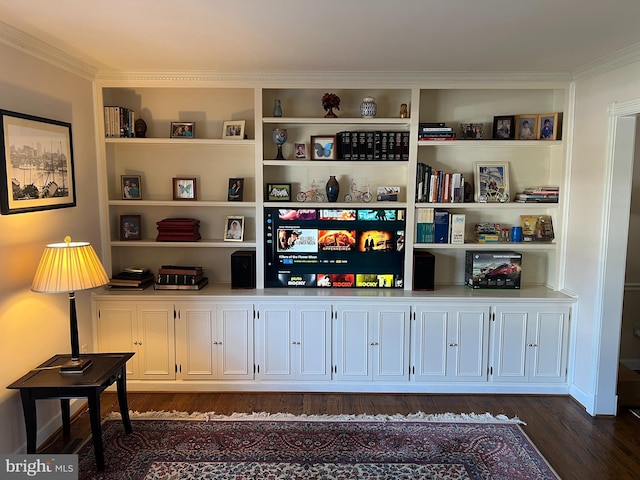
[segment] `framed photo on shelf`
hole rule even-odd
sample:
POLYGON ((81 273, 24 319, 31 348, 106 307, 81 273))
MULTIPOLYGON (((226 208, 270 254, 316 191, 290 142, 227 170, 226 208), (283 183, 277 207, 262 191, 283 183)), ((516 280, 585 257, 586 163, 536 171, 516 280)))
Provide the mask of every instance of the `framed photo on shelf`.
POLYGON ((512 115, 508 116, 495 116, 493 120, 493 139, 504 140, 511 140, 515 138, 515 116, 512 115))
POLYGON ((243 201, 244 178, 230 178, 228 186, 228 201, 236 201, 240 202, 243 201))
POLYGON ((224 121, 223 128, 222 139, 234 139, 240 140, 244 139, 245 120, 238 120, 236 121, 224 121))
POLYGON ((475 202, 504 202, 508 201, 509 195, 509 162, 474 162, 474 168, 475 190, 475 202))
POLYGON ((196 181, 196 177, 174 177, 173 180, 173 200, 197 200, 196 181))
POLYGON ((311 136, 310 142, 311 156, 311 160, 336 160, 336 150, 335 146, 336 142, 336 136, 326 135, 321 136, 311 136))
POLYGON ((516 127, 515 138, 519 140, 535 140, 537 137, 537 130, 538 114, 528 114, 526 115, 520 115, 516 116, 516 127))
POLYGON ((141 200, 141 177, 133 175, 121 175, 121 179, 122 199, 127 200, 141 200))
POLYGON ((120 234, 120 241, 126 241, 141 240, 141 215, 121 215, 119 224, 120 234))
POLYGON ((2 128, 2 150, 0 157, 2 168, 0 175, 0 214, 14 214, 76 206, 72 136, 70 123, 33 116, 0 109, 0 121, 2 128))
POLYGON ((244 233, 244 216, 226 216, 225 230, 224 241, 234 241, 239 242, 243 241, 244 233))
POLYGON ((304 143, 294 143, 294 155, 296 159, 306 159, 306 144, 304 143))
POLYGON ((538 120, 539 130, 536 138, 540 140, 559 140, 560 124, 561 119, 558 113, 549 113, 547 114, 540 114, 538 120))
POLYGON ((467 124, 460 124, 460 139, 483 139, 484 129, 483 124, 465 123, 467 124))
POLYGON ((171 122, 171 138, 195 138, 195 122, 171 122))
POLYGON ((291 183, 280 183, 278 184, 267 184, 267 201, 291 201, 291 183))

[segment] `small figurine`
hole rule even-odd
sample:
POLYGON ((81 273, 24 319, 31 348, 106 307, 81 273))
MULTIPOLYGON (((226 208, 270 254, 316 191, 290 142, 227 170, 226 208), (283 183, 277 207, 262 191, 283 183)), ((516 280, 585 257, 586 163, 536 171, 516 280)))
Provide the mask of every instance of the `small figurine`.
POLYGON ((399 113, 400 118, 408 118, 409 116, 408 111, 408 107, 406 103, 402 103, 400 107, 400 115, 399 113))
POLYGON ((317 184, 314 179, 311 183, 311 189, 306 191, 302 191, 297 194, 296 198, 298 202, 304 202, 308 200, 312 201, 315 199, 316 202, 325 202, 325 195, 319 191, 317 184))
POLYGON ((351 186, 350 193, 347 193, 344 197, 344 202, 350 202, 360 200, 367 203, 371 202, 372 198, 372 194, 370 192, 370 188, 368 184, 364 186, 364 190, 358 190, 357 186, 355 181, 352 181, 351 186))

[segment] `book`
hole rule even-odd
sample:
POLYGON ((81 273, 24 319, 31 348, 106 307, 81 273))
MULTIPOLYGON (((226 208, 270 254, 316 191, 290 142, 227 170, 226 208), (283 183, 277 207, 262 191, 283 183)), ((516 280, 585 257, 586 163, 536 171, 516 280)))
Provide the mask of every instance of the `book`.
POLYGON ((160 284, 191 285, 195 285, 203 278, 204 274, 165 274, 159 273, 156 279, 156 283, 160 284))
POLYGON ((450 224, 451 232, 450 236, 452 244, 465 244, 465 232, 466 214, 451 214, 450 224))
POLYGON ((449 211, 440 209, 434 209, 434 238, 433 243, 445 244, 449 242, 449 211))
POLYGON ((110 281, 107 286, 109 290, 132 291, 141 291, 145 289, 154 284, 153 278, 152 280, 135 285, 126 285, 112 284, 110 281))
POLYGON ((204 268, 200 266, 191 266, 169 265, 162 265, 157 272, 160 274, 197 275, 204 274, 204 268))
POLYGON ((208 278, 206 277, 201 278, 196 284, 190 285, 163 284, 154 283, 154 290, 199 290, 208 284, 208 278))

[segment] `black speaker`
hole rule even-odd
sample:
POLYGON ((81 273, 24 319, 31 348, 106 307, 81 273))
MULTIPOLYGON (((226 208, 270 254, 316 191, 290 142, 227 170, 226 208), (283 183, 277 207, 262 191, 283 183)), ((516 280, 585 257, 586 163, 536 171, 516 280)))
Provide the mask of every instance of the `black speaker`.
POLYGON ((414 251, 413 260, 413 290, 425 290, 432 291, 435 287, 435 258, 433 254, 423 251, 414 251))
POLYGON ((231 256, 231 289, 256 289, 256 256, 255 251, 234 251, 231 256))

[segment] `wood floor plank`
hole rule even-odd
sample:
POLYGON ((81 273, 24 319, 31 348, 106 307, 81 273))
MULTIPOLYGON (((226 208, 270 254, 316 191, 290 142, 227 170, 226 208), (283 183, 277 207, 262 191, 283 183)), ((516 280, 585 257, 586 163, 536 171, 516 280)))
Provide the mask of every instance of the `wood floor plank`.
MULTIPOLYGON (((427 413, 479 413, 504 414, 510 417, 516 416, 526 423, 524 430, 563 480, 640 480, 640 420, 623 407, 616 417, 592 418, 576 402, 565 396, 385 394, 257 393, 211 393, 128 393, 129 409, 142 412, 153 410, 197 412, 214 412, 227 415, 236 412, 259 412, 303 414, 407 414, 421 411, 427 413)), ((63 439, 60 431, 38 449, 43 452, 62 452, 90 434, 88 412, 85 407, 73 418, 71 436, 63 439)), ((116 393, 105 392, 101 398, 102 415, 119 411, 116 393)))

